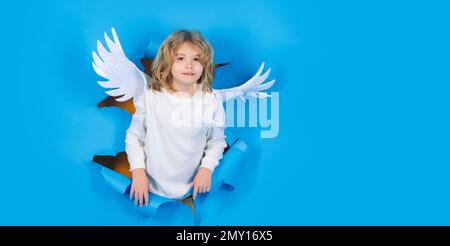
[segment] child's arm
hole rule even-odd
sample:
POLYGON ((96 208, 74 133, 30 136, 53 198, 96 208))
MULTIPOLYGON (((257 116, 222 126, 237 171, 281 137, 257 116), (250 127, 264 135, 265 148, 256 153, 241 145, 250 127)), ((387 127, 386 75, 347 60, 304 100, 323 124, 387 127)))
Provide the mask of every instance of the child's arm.
POLYGON ((133 114, 131 123, 126 132, 126 140, 125 138, 127 156, 130 166, 130 171, 132 171, 133 178, 130 193, 130 199, 135 195, 135 203, 141 206, 144 203, 148 205, 149 182, 145 170, 145 153, 144 149, 145 145, 145 139, 146 127, 145 116, 146 112, 145 108, 145 92, 144 95, 139 96, 134 99, 134 105, 136 109, 135 113, 133 114))
POLYGON ((194 187, 193 198, 196 198, 197 193, 205 193, 210 191, 212 173, 213 173, 215 168, 223 157, 223 152, 227 145, 225 138, 224 132, 225 126, 225 114, 222 103, 219 101, 217 101, 217 106, 216 111, 214 115, 214 124, 208 131, 207 141, 200 167, 197 174, 194 179, 194 187))
POLYGON ((205 149, 203 159, 202 157, 200 168, 206 168, 213 172, 215 168, 219 163, 223 156, 223 152, 227 145, 225 138, 224 131, 224 127, 216 127, 211 127, 207 141, 205 149))

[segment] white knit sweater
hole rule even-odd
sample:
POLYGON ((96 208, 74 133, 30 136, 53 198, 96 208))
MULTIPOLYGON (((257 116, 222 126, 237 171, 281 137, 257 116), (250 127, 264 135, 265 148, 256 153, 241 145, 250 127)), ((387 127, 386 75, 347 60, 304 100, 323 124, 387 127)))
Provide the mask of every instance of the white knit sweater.
POLYGON ((143 95, 134 99, 134 103, 136 110, 126 134, 126 151, 131 170, 144 167, 149 178, 151 192, 169 198, 180 199, 184 198, 193 186, 193 180, 199 167, 205 167, 213 171, 223 156, 224 149, 227 145, 224 137, 225 117, 223 106, 213 93, 204 93, 197 89, 194 96, 182 98, 171 93, 164 89, 160 92, 147 89, 143 95))

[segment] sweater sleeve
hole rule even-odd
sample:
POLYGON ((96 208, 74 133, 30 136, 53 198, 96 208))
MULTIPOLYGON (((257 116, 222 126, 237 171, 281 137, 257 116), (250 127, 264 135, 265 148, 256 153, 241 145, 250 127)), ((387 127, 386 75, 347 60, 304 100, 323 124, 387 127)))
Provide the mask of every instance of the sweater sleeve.
POLYGON ((219 161, 223 158, 223 154, 224 150, 227 146, 225 139, 224 131, 225 127, 225 112, 222 104, 219 100, 215 100, 216 105, 216 109, 214 113, 214 118, 212 126, 208 130, 206 146, 204 152, 203 158, 202 158, 200 167, 205 167, 210 169, 212 173, 219 163, 219 161))
POLYGON ((139 168, 145 168, 145 152, 144 150, 145 146, 146 124, 145 116, 146 114, 146 93, 142 93, 144 94, 134 99, 135 112, 132 117, 130 125, 126 132, 126 140, 125 138, 127 156, 130 166, 130 171, 139 168))

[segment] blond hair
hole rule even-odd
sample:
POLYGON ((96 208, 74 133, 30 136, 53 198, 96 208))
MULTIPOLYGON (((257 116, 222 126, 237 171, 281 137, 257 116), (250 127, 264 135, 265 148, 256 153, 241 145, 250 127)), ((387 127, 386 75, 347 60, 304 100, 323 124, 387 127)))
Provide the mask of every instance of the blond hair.
POLYGON ((153 62, 152 67, 152 74, 149 86, 154 90, 159 91, 163 88, 172 90, 171 82, 173 78, 171 72, 172 66, 175 59, 175 50, 183 43, 188 42, 198 46, 201 51, 199 60, 203 68, 203 72, 196 84, 200 85, 203 92, 212 92, 212 81, 214 77, 213 50, 209 43, 199 32, 183 30, 178 30, 168 36, 161 45, 153 62))

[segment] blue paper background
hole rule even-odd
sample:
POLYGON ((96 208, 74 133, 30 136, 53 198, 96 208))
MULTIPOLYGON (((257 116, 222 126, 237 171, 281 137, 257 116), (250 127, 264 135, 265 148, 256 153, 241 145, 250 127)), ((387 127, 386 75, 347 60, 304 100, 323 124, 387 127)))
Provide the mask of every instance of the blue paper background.
POLYGON ((126 112, 115 108, 96 109, 96 104, 106 96, 96 82, 99 78, 91 68, 91 52, 104 32, 115 26, 125 51, 133 61, 138 62, 151 38, 159 40, 178 28, 198 29, 209 39, 215 49, 215 63, 232 62, 229 66, 218 69, 216 88, 234 86, 254 73, 262 60, 273 69, 270 77, 278 79, 273 91, 280 91, 280 130, 277 138, 260 140, 258 128, 238 128, 234 131, 249 144, 251 161, 245 162, 239 187, 232 193, 224 193, 214 199, 203 225, 450 225, 449 175, 450 41, 448 29, 450 21, 448 1, 216 1, 150 1, 144 0, 108 1, 22 1, 2 7, 0 20, 2 37, 1 82, 3 104, 0 184, 3 191, 0 197, 0 225, 110 225, 189 224, 189 217, 174 217, 169 210, 167 220, 147 220, 130 207, 128 202, 105 185, 98 167, 89 162, 95 154, 113 154, 124 149, 124 134, 131 118, 126 112))

